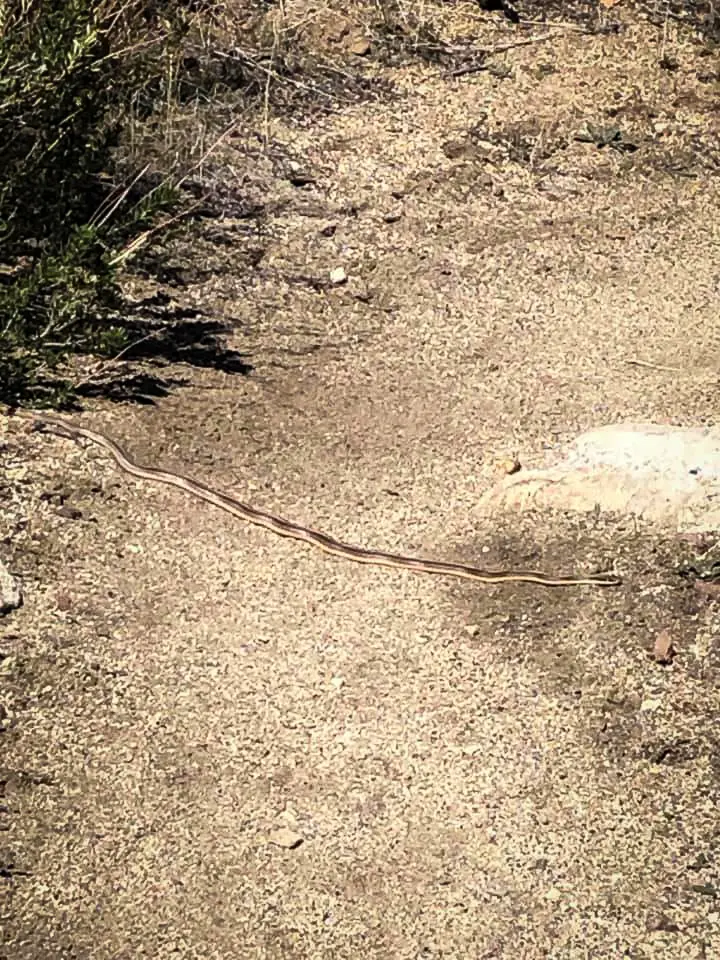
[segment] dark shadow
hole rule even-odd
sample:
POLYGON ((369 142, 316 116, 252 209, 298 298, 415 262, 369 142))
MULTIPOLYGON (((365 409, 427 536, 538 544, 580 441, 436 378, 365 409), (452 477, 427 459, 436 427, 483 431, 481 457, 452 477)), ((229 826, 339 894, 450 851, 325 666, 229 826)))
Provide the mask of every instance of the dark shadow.
POLYGON ((51 373, 31 384, 9 385, 5 392, 0 385, 0 397, 12 406, 29 404, 37 407, 50 406, 67 409, 80 409, 77 400, 83 398, 101 398, 117 402, 148 404, 168 395, 173 388, 191 386, 191 377, 166 368, 179 364, 231 374, 249 375, 254 369, 247 356, 227 346, 224 339, 233 329, 232 323, 214 318, 198 309, 178 307, 167 308, 168 297, 159 294, 135 305, 133 311, 119 324, 125 335, 127 346, 115 357, 92 359, 97 370, 79 383, 51 373))
POLYGON ((714 692, 720 679, 720 645, 716 644, 702 661, 690 654, 698 631, 707 622, 709 598, 692 587, 681 575, 693 547, 647 527, 641 530, 622 516, 571 515, 548 510, 541 516, 526 515, 496 516, 475 550, 470 545, 459 551, 464 563, 482 555, 484 566, 497 569, 539 569, 547 573, 597 573, 612 570, 624 578, 620 587, 550 587, 509 582, 491 586, 477 584, 447 585, 455 607, 462 611, 460 619, 474 626, 458 642, 467 661, 491 657, 533 677, 539 691, 581 720, 579 728, 604 762, 620 766, 644 756, 668 764, 687 755, 687 738, 698 751, 708 753, 715 749, 702 735, 713 728, 717 705, 714 692), (667 670, 691 690, 676 721, 677 739, 660 743, 639 715, 638 692, 659 683, 667 670), (659 662, 653 655, 654 643, 664 629, 679 653, 676 661, 659 662))
POLYGON ((141 405, 151 405, 157 400, 168 396, 173 388, 189 386, 190 382, 187 378, 166 378, 145 373, 132 375, 124 374, 120 372, 117 377, 110 379, 102 384, 87 384, 76 391, 77 397, 90 398, 101 398, 120 403, 133 403, 141 405))
MULTIPOLYGON (((583 0, 513 0, 512 5, 523 20, 559 20, 574 23, 585 28, 589 33, 619 33, 625 29, 622 19, 613 15, 611 4, 606 7, 583 0)), ((657 27, 666 30, 668 22, 695 32, 706 40, 713 42, 720 38, 720 14, 713 0, 670 0, 660 5, 652 0, 638 0, 635 6, 647 21, 657 27)))
POLYGON ((190 377, 164 374, 163 369, 166 365, 182 363, 192 367, 216 370, 228 374, 249 375, 253 369, 246 356, 226 346, 223 338, 232 331, 232 325, 226 321, 217 320, 195 308, 179 307, 167 308, 168 296, 157 294, 136 304, 134 312, 123 325, 128 344, 114 370, 111 363, 106 375, 78 387, 76 393, 78 397, 102 398, 118 402, 148 404, 167 395, 172 388, 189 386, 190 377), (145 364, 143 371, 128 370, 127 364, 145 364))

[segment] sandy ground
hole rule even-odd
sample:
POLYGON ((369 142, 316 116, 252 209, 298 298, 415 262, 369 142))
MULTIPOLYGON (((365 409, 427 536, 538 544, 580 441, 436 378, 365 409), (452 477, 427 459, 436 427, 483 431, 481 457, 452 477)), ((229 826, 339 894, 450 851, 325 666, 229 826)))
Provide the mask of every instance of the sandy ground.
MULTIPOLYGON (((395 101, 359 105, 304 127, 272 121, 271 134, 314 172, 315 183, 292 187, 252 145, 237 142, 227 170, 274 203, 258 233, 216 253, 224 267, 182 294, 190 302, 213 304, 235 322, 231 344, 254 368, 247 376, 179 364, 161 373, 188 381, 152 404, 91 403, 75 419, 109 432, 144 462, 180 469, 254 503, 360 544, 495 566, 578 572, 615 568, 625 581, 616 591, 476 585, 354 565, 256 529, 172 491, 129 480, 98 451, 28 432, 17 418, 3 419, 4 558, 25 583, 25 607, 3 621, 4 757, 3 909, 7 956, 15 958, 481 958, 708 958, 720 956, 717 723, 720 669, 713 600, 689 587, 675 572, 688 546, 632 517, 558 514, 488 515, 478 505, 508 456, 534 467, 550 450, 592 425, 641 420, 694 426, 711 421, 718 400, 718 94, 701 48, 670 30, 666 42, 678 69, 658 67, 659 32, 629 16, 622 34, 589 36, 569 28, 500 58, 512 74, 447 80, 433 65, 382 68, 403 92, 395 101), (628 153, 571 139, 586 122, 616 124, 639 148, 628 153), (648 652, 661 629, 669 630, 679 654, 663 667, 648 652), (343 285, 296 283, 290 277, 325 278, 339 266, 349 275, 343 285), (254 273, 240 256, 248 243, 265 251, 254 273)), ((485 41, 515 36, 477 12, 485 41)))

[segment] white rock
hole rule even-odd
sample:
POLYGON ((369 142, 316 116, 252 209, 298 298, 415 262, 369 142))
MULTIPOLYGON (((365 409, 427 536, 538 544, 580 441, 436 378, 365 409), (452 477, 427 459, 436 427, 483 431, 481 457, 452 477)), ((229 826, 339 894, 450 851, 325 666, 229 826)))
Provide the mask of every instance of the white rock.
POLYGON ((720 529, 720 428, 686 428, 652 424, 618 424, 592 430, 578 437, 544 469, 528 470, 501 480, 485 497, 484 504, 492 509, 499 507, 513 510, 546 507, 586 512, 598 509, 642 516, 653 522, 671 523, 680 531, 720 529))
POLYGON ((302 843, 304 839, 302 835, 286 827, 280 827, 269 834, 268 839, 269 843, 287 849, 293 849, 297 847, 302 843))
POLYGON ((18 608, 22 605, 22 592, 20 582, 14 577, 10 573, 0 560, 0 616, 4 615, 18 608))

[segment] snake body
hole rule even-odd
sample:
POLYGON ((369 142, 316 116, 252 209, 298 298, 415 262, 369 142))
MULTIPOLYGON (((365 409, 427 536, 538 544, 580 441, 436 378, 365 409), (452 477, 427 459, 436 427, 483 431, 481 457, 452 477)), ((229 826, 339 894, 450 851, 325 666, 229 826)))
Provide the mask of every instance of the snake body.
POLYGON ((48 416, 35 418, 34 427, 76 441, 84 438, 106 450, 122 470, 138 479, 173 486, 254 525, 265 528, 280 536, 305 542, 331 555, 360 563, 430 574, 459 577, 487 584, 511 582, 527 582, 549 587, 589 585, 594 586, 617 586, 622 581, 611 575, 556 576, 530 571, 503 570, 491 571, 457 563, 407 556, 353 546, 323 533, 287 520, 247 504, 176 472, 143 466, 133 461, 118 443, 102 433, 48 416))

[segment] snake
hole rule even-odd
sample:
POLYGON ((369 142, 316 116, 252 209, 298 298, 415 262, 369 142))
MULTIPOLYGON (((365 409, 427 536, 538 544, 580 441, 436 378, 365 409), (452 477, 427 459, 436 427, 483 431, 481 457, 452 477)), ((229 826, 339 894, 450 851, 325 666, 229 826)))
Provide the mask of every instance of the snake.
POLYGON ((546 587, 564 587, 584 585, 602 587, 617 586, 622 582, 617 576, 608 575, 567 576, 520 570, 488 570, 463 564, 403 555, 363 548, 346 543, 326 534, 249 505, 235 498, 211 488, 196 480, 174 471, 140 465, 131 458, 119 444, 104 433, 73 424, 57 418, 44 415, 34 418, 33 429, 54 434, 74 441, 87 440, 108 452, 121 470, 140 480, 175 487, 232 515, 283 537, 298 540, 315 547, 330 555, 359 563, 441 576, 458 577, 485 584, 520 582, 534 583, 546 587))

